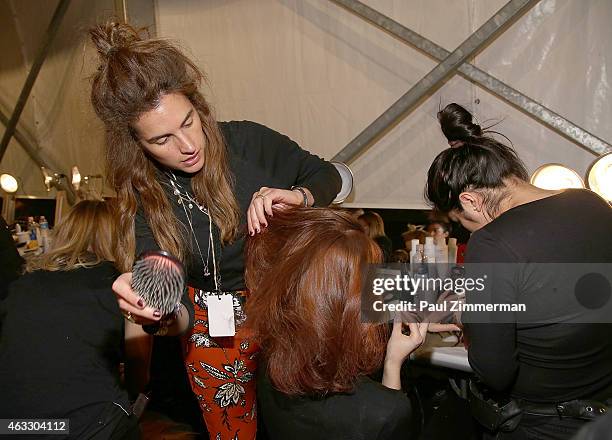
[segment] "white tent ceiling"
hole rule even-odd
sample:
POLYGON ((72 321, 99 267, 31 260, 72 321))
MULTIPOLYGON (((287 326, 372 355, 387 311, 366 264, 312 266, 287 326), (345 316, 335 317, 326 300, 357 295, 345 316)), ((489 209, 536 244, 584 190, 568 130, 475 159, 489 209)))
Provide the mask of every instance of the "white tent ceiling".
MULTIPOLYGON (((327 0, 159 0, 154 3, 157 34, 179 41, 207 72, 211 88, 205 92, 216 107, 219 119, 254 119, 288 135, 308 149, 329 159, 436 65, 434 61, 327 0)), ((612 5, 608 0, 543 0, 477 56, 472 63, 608 142, 612 141, 611 65, 612 5)), ((562 162, 582 174, 595 157, 472 83, 455 76, 352 163, 357 185, 350 205, 376 207, 424 207, 422 192, 426 170, 437 153, 446 147, 435 118, 439 105, 454 101, 473 109, 479 118, 502 120, 496 128, 510 138, 531 171, 545 162, 562 162)), ((54 46, 38 77, 20 126, 63 173, 76 163, 86 175, 102 172, 101 155, 104 134, 89 105, 88 82, 94 55, 83 34, 88 25, 113 13, 114 1, 73 0, 54 46)), ((367 4, 451 51, 503 5, 505 0, 367 0, 367 4)), ((0 109, 10 114, 56 2, 32 0, 0 2, 0 26, 3 36, 0 42, 0 109)), ((45 195, 39 171, 14 140, 0 165, 0 172, 9 172, 23 179, 25 193, 45 195)))

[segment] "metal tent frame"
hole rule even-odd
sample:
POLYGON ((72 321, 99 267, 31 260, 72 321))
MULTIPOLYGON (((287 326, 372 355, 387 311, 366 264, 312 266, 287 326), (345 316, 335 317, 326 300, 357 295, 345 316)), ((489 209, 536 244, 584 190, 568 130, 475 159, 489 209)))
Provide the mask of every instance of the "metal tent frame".
POLYGON ((535 120, 595 155, 601 155, 612 151, 612 146, 608 143, 499 80, 467 62, 536 4, 540 0, 511 0, 505 5, 451 53, 447 50, 363 3, 357 0, 330 0, 365 20, 386 31, 401 41, 410 45, 438 61, 438 65, 433 69, 334 156, 332 160, 348 163, 354 160, 403 117, 416 108, 448 79, 457 73, 487 90, 530 116, 535 120))
MULTIPOLYGON (((21 115, 24 109, 35 82, 59 29, 64 16, 70 4, 70 0, 60 0, 53 15, 29 72, 14 109, 10 118, 0 112, 0 121, 7 127, 0 142, 0 163, 13 136, 30 157, 38 166, 56 170, 59 169, 49 164, 49 160, 43 157, 39 146, 31 144, 17 126, 21 115)), ((73 203, 76 198, 76 194, 72 186, 61 181, 58 184, 60 189, 66 191, 69 202, 73 203)))

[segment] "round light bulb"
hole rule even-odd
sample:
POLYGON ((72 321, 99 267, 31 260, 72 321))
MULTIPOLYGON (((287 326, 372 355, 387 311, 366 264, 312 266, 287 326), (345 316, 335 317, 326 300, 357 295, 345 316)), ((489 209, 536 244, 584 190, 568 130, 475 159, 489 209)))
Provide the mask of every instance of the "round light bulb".
POLYGON ((587 174, 587 181, 589 189, 590 189, 598 194, 606 200, 612 203, 612 152, 600 157, 591 165, 587 174))
POLYGON ((575 171, 560 164, 548 164, 540 167, 534 172, 531 178, 531 184, 540 188, 550 190, 555 190, 571 188, 584 188, 584 183, 580 177, 575 171))
POLYGON ((18 189, 18 183, 16 179, 12 175, 8 174, 2 174, 0 177, 0 185, 4 191, 8 192, 9 193, 15 193, 18 189))

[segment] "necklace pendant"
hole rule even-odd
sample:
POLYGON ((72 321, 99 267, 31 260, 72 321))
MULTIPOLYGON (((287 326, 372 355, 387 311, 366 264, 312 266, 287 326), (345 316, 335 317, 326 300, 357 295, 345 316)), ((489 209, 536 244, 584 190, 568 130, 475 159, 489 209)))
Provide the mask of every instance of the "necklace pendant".
POLYGON ((182 204, 182 199, 179 198, 177 202, 179 203, 177 204, 182 204))
POLYGON ((205 277, 209 277, 210 276, 210 272, 207 267, 205 270, 204 268, 204 275, 205 277))
POLYGON ((191 203, 188 204, 189 209, 192 209, 193 208, 193 204, 191 203))

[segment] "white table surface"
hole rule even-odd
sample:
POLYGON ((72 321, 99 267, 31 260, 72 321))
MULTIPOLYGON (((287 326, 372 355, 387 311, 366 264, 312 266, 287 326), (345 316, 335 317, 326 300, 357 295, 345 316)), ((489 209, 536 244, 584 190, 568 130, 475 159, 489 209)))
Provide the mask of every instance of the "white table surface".
POLYGON ((462 344, 454 346, 456 338, 452 341, 448 339, 443 340, 436 334, 429 334, 425 345, 420 348, 411 354, 411 359, 419 363, 429 364, 434 366, 452 369, 465 372, 474 372, 469 364, 467 351, 462 344))

